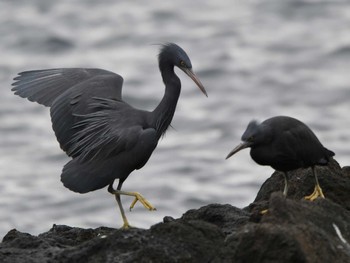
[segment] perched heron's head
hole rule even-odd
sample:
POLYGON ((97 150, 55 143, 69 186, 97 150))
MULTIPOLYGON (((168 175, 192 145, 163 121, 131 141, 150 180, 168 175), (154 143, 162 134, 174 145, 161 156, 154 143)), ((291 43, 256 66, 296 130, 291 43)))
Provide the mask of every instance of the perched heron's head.
POLYGON ((264 129, 266 128, 261 124, 258 124, 257 121, 251 121, 248 125, 246 129, 241 138, 242 142, 242 143, 237 146, 227 155, 226 159, 230 158, 231 156, 240 151, 244 149, 249 147, 253 147, 262 143, 263 143, 268 140, 269 136, 268 135, 268 129, 264 129))

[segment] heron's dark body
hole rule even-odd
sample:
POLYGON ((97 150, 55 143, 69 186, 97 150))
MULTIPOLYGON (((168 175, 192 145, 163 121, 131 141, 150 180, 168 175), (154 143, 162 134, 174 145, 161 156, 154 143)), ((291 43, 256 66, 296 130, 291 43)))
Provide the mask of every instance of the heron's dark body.
MULTIPOLYGON (((82 193, 99 189, 108 185, 116 179, 125 180, 132 171, 143 167, 156 147, 162 131, 158 131, 152 116, 153 112, 148 112, 136 109, 121 100, 121 87, 123 80, 119 75, 99 69, 55 69, 51 70, 24 72, 20 78, 21 82, 29 82, 31 78, 36 77, 33 86, 38 89, 37 93, 32 92, 28 98, 50 107, 52 126, 61 147, 73 159, 65 165, 62 172, 61 179, 65 186, 71 190, 82 193), (108 153, 97 148, 85 153, 78 142, 83 140, 90 134, 99 135, 98 133, 103 131, 102 126, 107 124, 102 121, 108 122, 116 129, 109 132, 117 132, 121 128, 125 129, 122 136, 128 137, 128 141, 119 147, 113 147, 108 153), (92 129, 87 129, 87 123, 92 122, 97 126, 92 129), (96 113, 105 120, 93 120, 96 113), (76 74, 79 81, 76 85, 72 80, 76 74), (71 78, 67 81, 65 75, 67 74, 71 78), (64 86, 70 88, 58 90, 64 86), (45 90, 40 89, 41 83, 45 90), (50 98, 52 92, 56 93, 50 98)), ((22 97, 29 94, 17 93, 22 97)), ((119 142, 111 140, 111 144, 119 142)), ((172 117, 174 112, 168 114, 172 117)))
POLYGON ((174 66, 178 66, 184 70, 191 69, 191 63, 185 52, 175 44, 164 45, 159 56, 159 66, 165 86, 164 97, 154 111, 150 112, 137 109, 131 106, 122 100, 122 90, 123 78, 115 73, 100 69, 91 69, 75 68, 42 70, 22 72, 15 80, 13 89, 17 95, 50 107, 52 126, 60 146, 73 159, 64 166, 61 177, 63 184, 72 191, 83 193, 99 189, 112 184, 115 179, 120 179, 120 186, 132 171, 143 167, 149 159, 157 145, 159 139, 166 131, 172 120, 181 90, 180 80, 174 72, 174 66))
MULTIPOLYGON (((317 165, 326 165, 328 162, 330 157, 334 156, 334 153, 323 146, 311 129, 299 120, 285 116, 278 116, 266 120, 257 126, 259 130, 264 136, 264 140, 251 146, 250 155, 254 161, 261 165, 268 165, 276 170, 284 172, 301 168, 305 168, 317 165)), ((248 133, 249 127, 248 125, 247 131, 248 133)))

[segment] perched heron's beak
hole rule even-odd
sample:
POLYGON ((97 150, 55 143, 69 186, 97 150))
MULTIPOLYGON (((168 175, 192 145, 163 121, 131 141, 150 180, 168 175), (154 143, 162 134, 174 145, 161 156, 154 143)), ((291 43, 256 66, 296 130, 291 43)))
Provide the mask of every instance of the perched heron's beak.
POLYGON ((243 142, 237 146, 227 155, 226 159, 230 158, 233 155, 241 150, 242 150, 251 146, 253 144, 250 142, 243 142))
POLYGON ((180 69, 184 71, 186 75, 188 75, 197 85, 202 92, 208 97, 207 93, 204 87, 199 79, 196 75, 191 69, 183 67, 180 67, 180 69))

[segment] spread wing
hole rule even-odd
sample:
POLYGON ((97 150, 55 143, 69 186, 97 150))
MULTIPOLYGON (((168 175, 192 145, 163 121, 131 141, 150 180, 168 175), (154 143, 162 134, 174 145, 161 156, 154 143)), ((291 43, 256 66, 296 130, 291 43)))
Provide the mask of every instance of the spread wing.
POLYGON ((90 68, 92 69, 80 68, 58 68, 56 69, 37 70, 21 72, 15 79, 12 90, 15 94, 34 102, 51 107, 56 98, 57 98, 68 90, 73 88, 77 85, 91 81, 108 82, 113 86, 113 90, 108 94, 103 95, 113 95, 113 97, 121 99, 121 95, 123 79, 121 76, 112 72, 100 69, 90 68))
POLYGON ((121 97, 123 78, 117 74, 105 70, 99 69, 67 68, 55 69, 39 70, 22 72, 15 78, 16 82, 13 85, 13 90, 17 95, 50 107, 52 126, 61 147, 68 154, 72 146, 73 138, 77 132, 79 132, 78 126, 82 129, 77 123, 81 121, 80 115, 91 114, 96 111, 101 110, 96 105, 94 98, 104 98, 117 101, 121 101, 121 97))
POLYGON ((156 130, 147 127, 144 122, 146 118, 145 112, 135 109, 126 103, 122 101, 121 95, 123 81, 122 77, 115 73, 100 69, 66 68, 62 69, 53 69, 22 72, 15 79, 13 90, 17 95, 50 107, 52 126, 61 147, 70 157, 77 158, 79 162, 88 162, 94 160, 104 160, 130 150, 137 151, 132 157, 147 149, 145 156, 139 154, 139 160, 135 161, 135 167, 141 167, 147 160, 157 144, 156 130))

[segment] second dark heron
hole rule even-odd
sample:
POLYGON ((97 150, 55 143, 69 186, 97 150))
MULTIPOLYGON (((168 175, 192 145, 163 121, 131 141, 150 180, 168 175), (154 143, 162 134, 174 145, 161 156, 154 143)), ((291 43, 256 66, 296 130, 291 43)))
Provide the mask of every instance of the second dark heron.
POLYGON ((171 122, 174 114, 181 89, 181 81, 174 71, 175 66, 179 68, 191 78, 205 95, 207 94, 201 82, 193 72, 191 62, 184 50, 175 44, 171 43, 162 46, 158 59, 159 67, 165 87, 165 93, 159 105, 151 112, 137 109, 122 100, 122 90, 123 78, 119 75, 112 72, 100 69, 72 68, 64 68, 29 71, 20 73, 13 85, 13 91, 18 95, 31 101, 50 107, 50 111, 53 129, 62 149, 72 158, 63 168, 61 180, 66 187, 75 192, 84 193, 108 186, 108 191, 115 195, 123 220, 123 228, 128 228, 129 224, 120 199, 120 195, 129 195, 135 198, 131 205, 130 210, 138 200, 149 210, 156 210, 140 193, 121 191, 122 185, 131 172, 144 166, 152 154, 161 136, 165 133, 171 122), (114 179, 119 179, 117 189, 113 188, 114 179))
POLYGON ((283 194, 287 197, 288 185, 288 176, 287 172, 293 170, 300 168, 306 168, 311 167, 315 180, 315 185, 314 192, 304 199, 313 200, 320 196, 324 198, 324 195, 318 181, 317 175, 315 169, 315 165, 325 165, 329 162, 329 158, 335 154, 323 146, 310 128, 300 121, 291 117, 283 116, 278 116, 266 120, 260 124, 255 121, 250 122, 241 139, 244 141, 231 151, 226 158, 227 159, 239 151, 246 148, 251 147, 250 154, 254 161, 261 165, 268 165, 278 171, 283 172, 285 183, 283 194))

